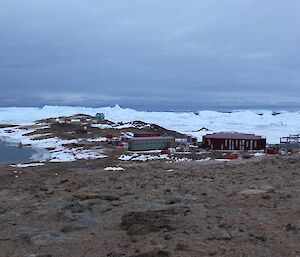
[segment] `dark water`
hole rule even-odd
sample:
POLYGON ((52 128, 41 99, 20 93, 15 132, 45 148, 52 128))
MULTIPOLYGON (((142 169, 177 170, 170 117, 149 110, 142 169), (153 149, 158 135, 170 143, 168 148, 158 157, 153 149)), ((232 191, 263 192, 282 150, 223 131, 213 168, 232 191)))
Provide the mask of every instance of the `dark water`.
POLYGON ((30 162, 30 161, 38 159, 39 151, 40 150, 32 148, 28 147, 20 147, 17 145, 9 144, 5 144, 1 142, 0 143, 0 164, 19 163, 30 162))

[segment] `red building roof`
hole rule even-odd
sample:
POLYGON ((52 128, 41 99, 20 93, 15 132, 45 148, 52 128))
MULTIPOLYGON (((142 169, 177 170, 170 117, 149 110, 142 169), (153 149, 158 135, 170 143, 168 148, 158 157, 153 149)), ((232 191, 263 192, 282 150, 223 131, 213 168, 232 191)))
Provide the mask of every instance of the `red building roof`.
POLYGON ((230 139, 247 140, 259 140, 263 138, 254 134, 250 134, 236 133, 225 132, 222 132, 218 133, 208 134, 204 136, 207 139, 230 139))

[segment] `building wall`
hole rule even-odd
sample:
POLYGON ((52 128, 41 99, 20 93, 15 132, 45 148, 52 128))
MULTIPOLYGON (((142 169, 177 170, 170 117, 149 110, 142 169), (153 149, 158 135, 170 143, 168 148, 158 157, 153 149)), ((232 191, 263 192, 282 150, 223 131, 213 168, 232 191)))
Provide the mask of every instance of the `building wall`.
POLYGON ((138 151, 157 150, 163 150, 171 147, 175 147, 176 145, 175 141, 170 139, 165 139, 163 140, 159 139, 161 140, 137 140, 139 141, 130 140, 129 143, 128 149, 132 151, 138 151))
POLYGON ((160 135, 161 134, 155 133, 134 133, 134 137, 159 137, 160 135))
POLYGON ((246 151, 257 150, 261 150, 265 149, 266 145, 266 139, 253 140, 233 139, 211 139, 204 137, 203 144, 204 142, 204 148, 210 149, 213 150, 222 150, 226 151, 227 150, 246 151))

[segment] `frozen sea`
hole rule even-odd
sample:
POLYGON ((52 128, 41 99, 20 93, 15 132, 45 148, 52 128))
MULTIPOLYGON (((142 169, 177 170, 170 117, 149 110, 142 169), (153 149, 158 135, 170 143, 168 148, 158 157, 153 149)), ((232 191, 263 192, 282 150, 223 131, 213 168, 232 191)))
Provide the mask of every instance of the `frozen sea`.
POLYGON ((115 122, 122 121, 129 121, 140 120, 149 123, 154 123, 169 129, 192 135, 201 139, 204 134, 208 133, 226 131, 233 131, 247 133, 254 133, 266 137, 268 143, 279 143, 280 137, 286 136, 290 134, 300 134, 300 111, 282 111, 275 113, 269 110, 256 111, 250 110, 245 110, 229 112, 225 113, 216 111, 205 110, 194 112, 153 112, 139 111, 132 109, 122 108, 117 105, 113 107, 92 108, 84 107, 56 106, 46 106, 42 108, 30 107, 18 107, 0 108, 0 124, 11 124, 20 125, 33 123, 35 121, 45 118, 63 116, 68 116, 79 113, 83 114, 94 115, 99 112, 105 113, 106 118, 115 122), (203 128, 210 130, 208 131, 200 130, 203 128))
POLYGON ((32 161, 37 152, 37 150, 29 147, 19 147, 15 144, 5 144, 1 142, 0 143, 0 164, 11 163, 16 163, 32 161))

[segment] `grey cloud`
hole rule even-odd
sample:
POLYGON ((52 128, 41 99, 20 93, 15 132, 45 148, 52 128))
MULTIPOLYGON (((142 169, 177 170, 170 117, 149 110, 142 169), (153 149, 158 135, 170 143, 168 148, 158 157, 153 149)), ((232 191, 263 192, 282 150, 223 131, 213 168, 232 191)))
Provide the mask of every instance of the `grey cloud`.
POLYGON ((300 3, 296 0, 285 2, 278 0, 228 0, 224 1, 210 0, 197 1, 167 0, 163 1, 153 0, 149 1, 131 0, 127 1, 113 0, 67 0, 63 1, 55 0, 5 0, 0 2, 0 106, 12 106, 54 104, 87 105, 97 106, 119 104, 129 107, 147 109, 159 109, 240 108, 299 108, 300 93, 299 86, 300 50, 297 43, 300 39, 299 22, 300 3))

